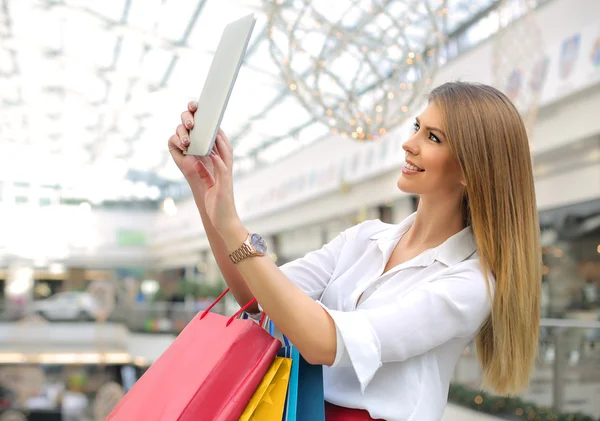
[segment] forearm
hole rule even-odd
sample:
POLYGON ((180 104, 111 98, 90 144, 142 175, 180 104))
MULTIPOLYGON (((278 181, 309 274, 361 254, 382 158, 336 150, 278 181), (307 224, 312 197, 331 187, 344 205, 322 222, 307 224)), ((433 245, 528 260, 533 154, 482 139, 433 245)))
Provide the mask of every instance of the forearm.
MULTIPOLYGON (((336 333, 334 321, 331 317, 322 307, 290 281, 271 259, 267 256, 244 259, 236 265, 249 288, 264 310, 283 333, 289 338, 306 360, 313 364, 322 364, 329 365, 333 363, 336 353, 336 333)), ((249 232, 240 224, 227 230, 223 235, 224 244, 228 253, 238 248, 244 241, 249 232)))
MULTIPOLYGON (((192 187, 192 191, 196 205, 199 211, 206 234, 213 254, 225 281, 234 297, 240 306, 243 306, 252 300, 253 296, 237 266, 230 261, 229 256, 229 252, 220 234, 216 231, 207 214, 204 204, 204 192, 201 187, 192 187)), ((249 312, 258 312, 258 305, 255 304, 248 309, 249 312)))

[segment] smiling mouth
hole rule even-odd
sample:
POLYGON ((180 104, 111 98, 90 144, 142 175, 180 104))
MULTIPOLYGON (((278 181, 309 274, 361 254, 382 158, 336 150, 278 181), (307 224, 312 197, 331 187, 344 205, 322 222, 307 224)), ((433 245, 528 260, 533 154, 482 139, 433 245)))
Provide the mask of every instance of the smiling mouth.
POLYGON ((405 162, 404 166, 408 169, 415 171, 423 172, 424 170, 408 162, 405 162))

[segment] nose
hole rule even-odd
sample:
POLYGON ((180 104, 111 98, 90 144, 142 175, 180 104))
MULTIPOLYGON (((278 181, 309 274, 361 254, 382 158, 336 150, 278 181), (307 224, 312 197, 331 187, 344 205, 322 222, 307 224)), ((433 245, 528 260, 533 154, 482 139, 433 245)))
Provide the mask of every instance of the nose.
POLYGON ((413 133, 410 138, 403 143, 402 148, 407 152, 414 156, 418 155, 419 153, 419 148, 418 144, 417 133, 413 133))

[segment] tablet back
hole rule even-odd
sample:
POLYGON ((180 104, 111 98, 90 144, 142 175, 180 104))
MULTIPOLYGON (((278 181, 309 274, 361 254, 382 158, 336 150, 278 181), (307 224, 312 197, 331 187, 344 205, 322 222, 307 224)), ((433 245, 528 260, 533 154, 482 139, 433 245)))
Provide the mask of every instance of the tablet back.
POLYGON ((194 127, 190 133, 190 144, 187 149, 187 154, 205 156, 210 154, 224 114, 232 90, 240 68, 256 21, 254 13, 228 24, 225 28, 213 59, 198 102, 198 109, 194 117, 194 127))

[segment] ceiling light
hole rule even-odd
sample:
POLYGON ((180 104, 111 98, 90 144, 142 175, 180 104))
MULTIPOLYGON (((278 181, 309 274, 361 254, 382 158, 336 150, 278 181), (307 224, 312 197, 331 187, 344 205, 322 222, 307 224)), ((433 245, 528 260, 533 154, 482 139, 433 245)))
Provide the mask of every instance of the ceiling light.
POLYGON ((66 271, 66 269, 64 265, 60 263, 54 263, 50 264, 48 269, 51 274, 58 275, 64 274, 66 271))
POLYGON ((153 295, 157 292, 158 292, 160 286, 158 282, 155 280, 143 280, 141 283, 140 288, 141 292, 145 295, 153 295))
POLYGON ((408 116, 399 110, 401 106, 408 111, 416 110, 424 101, 423 91, 428 87, 424 80, 431 80, 437 68, 438 56, 442 42, 441 23, 436 12, 442 13, 446 6, 445 0, 431 6, 429 1, 393 0, 385 7, 365 7, 361 2, 317 2, 295 1, 278 3, 268 2, 268 20, 269 46, 272 58, 280 69, 281 76, 287 83, 290 91, 313 117, 328 125, 334 120, 347 125, 338 128, 343 132, 354 132, 352 121, 363 129, 365 134, 375 135, 383 128, 388 131, 402 123, 408 116), (388 35, 394 25, 397 33, 405 34, 405 39, 400 43, 400 37, 388 35), (396 90, 398 80, 406 82, 409 89, 396 90), (424 61, 423 55, 427 52, 435 57, 424 61), (411 16, 411 21, 404 22, 404 16, 411 16), (385 110, 380 119, 374 117, 385 110), (377 45, 373 45, 372 39, 377 39, 377 45))
POLYGON ((170 216, 175 216, 177 213, 177 208, 173 198, 169 197, 168 197, 164 199, 162 208, 165 213, 170 216))

